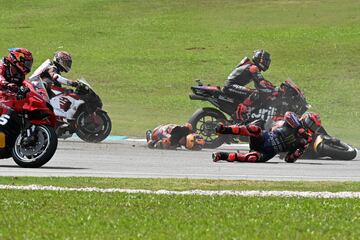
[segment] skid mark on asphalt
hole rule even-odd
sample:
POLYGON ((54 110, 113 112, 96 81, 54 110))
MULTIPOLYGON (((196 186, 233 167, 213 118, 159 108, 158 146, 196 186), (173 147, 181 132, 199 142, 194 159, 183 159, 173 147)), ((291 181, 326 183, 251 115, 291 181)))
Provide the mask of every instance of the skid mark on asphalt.
POLYGON ((85 192, 114 193, 142 194, 170 195, 191 195, 214 196, 223 196, 228 195, 232 196, 255 197, 290 197, 313 198, 360 198, 360 192, 322 192, 300 191, 259 191, 255 190, 249 191, 220 190, 216 191, 212 190, 196 190, 182 191, 160 190, 131 189, 111 188, 97 188, 93 187, 81 188, 59 187, 53 186, 27 185, 21 186, 7 185, 0 185, 0 189, 13 190, 31 190, 54 191, 62 191, 85 192))

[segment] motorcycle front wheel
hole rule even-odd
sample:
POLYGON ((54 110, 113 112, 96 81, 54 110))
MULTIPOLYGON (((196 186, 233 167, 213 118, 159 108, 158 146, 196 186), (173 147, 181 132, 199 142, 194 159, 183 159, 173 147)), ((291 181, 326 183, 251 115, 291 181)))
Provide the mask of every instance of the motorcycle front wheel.
POLYGON ((216 109, 210 108, 201 108, 196 111, 192 116, 189 121, 192 125, 195 132, 199 134, 204 138, 205 142, 204 148, 209 148, 213 149, 220 146, 228 139, 228 135, 220 135, 216 134, 215 129, 218 124, 227 122, 225 115, 216 109))
POLYGON ((37 168, 42 166, 48 162, 52 158, 56 151, 58 143, 57 135, 52 127, 45 125, 36 125, 31 136, 33 139, 25 139, 27 138, 24 134, 20 133, 15 140, 15 144, 12 149, 11 153, 14 160, 19 166, 26 168, 37 168))
POLYGON ((340 140, 336 139, 337 140, 331 140, 323 141, 321 144, 318 149, 318 153, 322 156, 326 156, 331 158, 335 160, 352 160, 355 158, 357 154, 357 150, 349 145, 340 140))
POLYGON ((106 112, 102 111, 98 111, 94 114, 89 114, 85 112, 81 112, 78 116, 76 120, 77 129, 76 133, 80 139, 87 142, 96 143, 103 141, 110 134, 112 126, 110 118, 106 112))

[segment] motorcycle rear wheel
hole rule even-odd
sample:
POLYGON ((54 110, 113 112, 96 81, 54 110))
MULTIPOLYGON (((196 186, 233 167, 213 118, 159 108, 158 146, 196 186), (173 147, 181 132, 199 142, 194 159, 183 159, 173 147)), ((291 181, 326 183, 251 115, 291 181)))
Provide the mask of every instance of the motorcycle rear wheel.
POLYGON ((215 129, 218 123, 222 122, 223 123, 227 122, 225 115, 216 109, 210 108, 203 108, 197 110, 192 116, 189 121, 192 125, 195 132, 199 134, 204 138, 205 142, 204 148, 208 148, 212 149, 216 148, 220 146, 228 139, 228 135, 218 135, 215 133, 215 129))
POLYGON ((87 142, 96 143, 100 142, 107 138, 111 132, 112 126, 111 120, 107 113, 103 111, 98 111, 97 110, 96 115, 100 119, 97 119, 101 121, 101 124, 96 124, 92 121, 91 116, 92 115, 85 112, 81 112, 78 116, 76 120, 76 123, 78 127, 76 133, 80 139, 87 142))
POLYGON ((52 158, 56 151, 58 143, 58 139, 56 134, 53 128, 49 126, 45 125, 36 125, 35 130, 37 140, 32 143, 25 146, 23 143, 23 137, 21 133, 17 136, 14 146, 11 151, 13 159, 20 167, 29 168, 38 168, 42 166, 48 162, 52 158))

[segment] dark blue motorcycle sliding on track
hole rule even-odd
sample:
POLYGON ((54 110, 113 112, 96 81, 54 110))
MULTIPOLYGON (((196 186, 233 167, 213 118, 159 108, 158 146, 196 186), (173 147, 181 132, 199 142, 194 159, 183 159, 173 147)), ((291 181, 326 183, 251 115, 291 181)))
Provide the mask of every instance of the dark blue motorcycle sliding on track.
MULTIPOLYGON (((235 124, 235 121, 231 118, 234 114, 238 105, 254 91, 254 89, 243 87, 243 99, 235 99, 228 96, 217 86, 204 86, 200 80, 197 80, 198 85, 190 87, 193 93, 189 95, 190 99, 204 101, 211 103, 215 107, 205 107, 197 110, 191 117, 189 121, 196 132, 204 137, 205 143, 204 148, 216 148, 225 143, 229 144, 241 141, 248 141, 247 137, 227 135, 216 135, 215 128, 220 122, 226 125, 235 124)), ((247 115, 247 122, 239 124, 246 124, 254 122, 264 129, 270 129, 273 125, 275 119, 280 120, 288 110, 300 115, 307 111, 310 106, 307 102, 303 92, 299 89, 297 85, 290 80, 287 80, 279 86, 281 90, 276 98, 271 101, 254 103, 254 107, 249 108, 247 115)), ((322 158, 328 158, 340 160, 351 160, 355 158, 357 154, 356 149, 336 138, 330 136, 323 127, 313 137, 314 140, 308 150, 304 153, 303 158, 309 158, 313 159, 322 158)))

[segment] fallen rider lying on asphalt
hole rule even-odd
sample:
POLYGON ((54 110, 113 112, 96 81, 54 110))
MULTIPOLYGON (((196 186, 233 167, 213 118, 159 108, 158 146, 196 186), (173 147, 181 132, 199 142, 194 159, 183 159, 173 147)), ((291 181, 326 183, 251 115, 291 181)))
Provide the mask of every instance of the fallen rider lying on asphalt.
POLYGON ((161 125, 157 127, 152 131, 150 130, 146 131, 146 137, 148 148, 169 149, 173 150, 182 146, 189 150, 201 150, 205 142, 201 136, 197 134, 192 131, 192 127, 190 123, 186 123, 184 126, 173 124, 161 125))
POLYGON ((225 160, 231 162, 237 161, 242 162, 265 162, 271 159, 277 154, 281 152, 287 153, 285 159, 286 162, 293 163, 301 156, 312 140, 311 136, 320 128, 321 124, 319 115, 311 112, 303 114, 300 118, 293 112, 286 112, 284 119, 280 124, 275 126, 269 131, 261 130, 261 128, 253 124, 245 125, 237 125, 225 126, 221 124, 216 128, 216 132, 220 134, 230 134, 246 136, 250 136, 250 150, 248 153, 236 152, 215 152, 212 156, 214 162, 221 160, 225 160))

